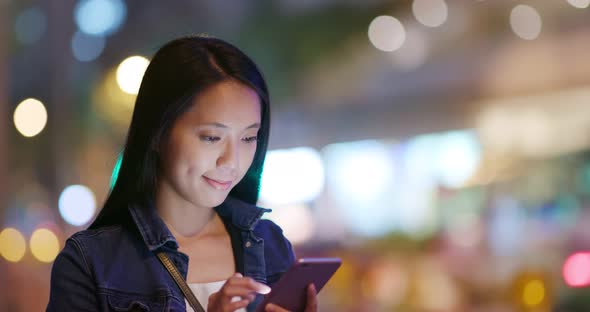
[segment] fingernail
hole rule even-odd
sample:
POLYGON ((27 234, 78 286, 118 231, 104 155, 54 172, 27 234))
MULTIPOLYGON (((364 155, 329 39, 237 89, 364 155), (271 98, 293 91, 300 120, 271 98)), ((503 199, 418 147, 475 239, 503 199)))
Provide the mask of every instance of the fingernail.
POLYGON ((258 288, 257 292, 264 295, 270 293, 271 289, 269 286, 259 283, 258 284, 258 288))
POLYGON ((233 275, 236 277, 243 277, 241 273, 237 272, 233 275))

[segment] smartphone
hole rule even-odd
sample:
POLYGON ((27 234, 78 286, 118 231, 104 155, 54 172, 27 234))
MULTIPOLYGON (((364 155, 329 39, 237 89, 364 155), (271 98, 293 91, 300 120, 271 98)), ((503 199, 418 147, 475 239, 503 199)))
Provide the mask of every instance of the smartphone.
POLYGON ((341 259, 337 258, 299 258, 288 271, 284 273, 280 280, 274 284, 270 293, 265 296, 262 302, 257 309, 258 312, 262 312, 268 303, 273 303, 293 312, 304 311, 307 299, 307 286, 312 283, 316 286, 316 290, 319 294, 320 291, 341 265, 341 259))

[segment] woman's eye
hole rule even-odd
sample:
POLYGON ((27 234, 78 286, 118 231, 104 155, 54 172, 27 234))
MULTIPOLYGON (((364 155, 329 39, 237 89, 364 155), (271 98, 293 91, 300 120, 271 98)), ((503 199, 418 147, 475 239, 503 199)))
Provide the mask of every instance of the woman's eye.
POLYGON ((247 137, 243 139, 244 141, 248 143, 257 141, 258 137, 256 136, 250 136, 252 137, 247 137))
POLYGON ((220 140, 220 138, 218 137, 213 136, 209 136, 203 135, 204 136, 200 136, 201 140, 207 142, 215 142, 220 140))

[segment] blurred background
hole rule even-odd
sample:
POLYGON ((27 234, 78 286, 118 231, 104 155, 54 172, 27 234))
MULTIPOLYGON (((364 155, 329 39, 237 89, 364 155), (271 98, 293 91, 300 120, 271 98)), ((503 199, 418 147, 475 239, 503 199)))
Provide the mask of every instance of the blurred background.
POLYGON ((590 311, 590 60, 590 0, 388 0, 158 1, 90 0, 0 0, 0 281, 0 311, 43 311, 48 300, 51 263, 69 235, 86 227, 100 209, 116 174, 139 83, 153 53, 166 42, 181 35, 205 33, 233 42, 255 60, 264 72, 271 91, 272 113, 271 141, 263 176, 260 205, 275 209, 268 217, 282 226, 300 256, 336 256, 344 259, 343 266, 320 294, 320 311, 590 311))

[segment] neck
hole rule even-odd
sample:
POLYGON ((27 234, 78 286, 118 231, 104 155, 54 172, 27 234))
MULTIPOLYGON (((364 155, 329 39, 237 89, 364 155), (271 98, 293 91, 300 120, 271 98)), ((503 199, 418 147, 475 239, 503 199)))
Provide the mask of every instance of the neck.
POLYGON ((187 239, 194 239, 209 234, 215 233, 223 223, 212 207, 199 207, 181 197, 167 185, 164 183, 159 186, 155 202, 157 212, 176 239, 180 244, 187 239))

